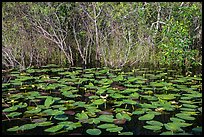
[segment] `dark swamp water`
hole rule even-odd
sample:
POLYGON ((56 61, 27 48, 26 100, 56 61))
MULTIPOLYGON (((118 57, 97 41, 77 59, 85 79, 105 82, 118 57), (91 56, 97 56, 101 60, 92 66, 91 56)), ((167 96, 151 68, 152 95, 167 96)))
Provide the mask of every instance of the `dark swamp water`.
POLYGON ((41 68, 33 68, 29 69, 24 72, 19 72, 15 70, 2 73, 2 133, 6 135, 87 135, 168 135, 198 135, 202 134, 202 74, 183 76, 176 70, 171 70, 164 68, 157 70, 150 70, 147 68, 136 69, 126 72, 119 69, 97 68, 83 69, 79 67, 65 68, 59 68, 53 65, 49 65, 41 68))

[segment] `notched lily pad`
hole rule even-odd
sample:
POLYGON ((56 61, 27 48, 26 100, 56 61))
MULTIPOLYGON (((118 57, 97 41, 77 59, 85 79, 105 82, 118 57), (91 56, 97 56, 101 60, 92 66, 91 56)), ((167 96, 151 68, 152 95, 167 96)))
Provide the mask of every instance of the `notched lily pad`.
POLYGON ((101 121, 106 122, 113 122, 114 121, 113 116, 114 115, 101 115, 97 118, 101 121))

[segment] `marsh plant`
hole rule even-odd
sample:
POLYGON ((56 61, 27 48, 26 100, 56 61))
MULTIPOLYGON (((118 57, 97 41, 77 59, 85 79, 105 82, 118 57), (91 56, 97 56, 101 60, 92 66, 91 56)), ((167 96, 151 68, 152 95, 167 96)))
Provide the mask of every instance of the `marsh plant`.
POLYGON ((151 70, 143 68, 127 72, 120 69, 96 68, 84 69, 80 67, 60 68, 55 65, 48 65, 41 68, 32 68, 28 69, 24 72, 13 70, 3 73, 2 94, 2 122, 3 134, 21 134, 40 134, 45 135, 49 134, 72 135, 76 134, 87 135, 145 135, 149 134, 156 135, 196 135, 202 133, 202 122, 201 118, 202 112, 202 75, 183 76, 177 71, 165 69, 155 70, 151 70))

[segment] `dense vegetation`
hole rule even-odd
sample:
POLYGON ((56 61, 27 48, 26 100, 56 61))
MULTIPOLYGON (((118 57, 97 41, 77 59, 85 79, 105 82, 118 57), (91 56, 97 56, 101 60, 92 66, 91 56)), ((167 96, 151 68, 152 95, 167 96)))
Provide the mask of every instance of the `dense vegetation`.
POLYGON ((2 133, 8 135, 57 135, 175 135, 202 135, 202 24, 202 6, 200 2, 79 2, 2 2, 2 63, 3 67, 2 74, 2 133))
POLYGON ((202 6, 200 2, 110 2, 21 2, 3 2, 2 5, 2 60, 3 68, 18 68, 23 70, 32 66, 40 66, 52 63, 63 66, 76 66, 97 67, 106 66, 116 68, 146 66, 162 67, 163 66, 181 68, 185 71, 190 68, 201 68, 202 64, 202 25, 201 21, 202 11, 202 6))
POLYGON ((52 64, 37 68, 30 68, 23 72, 16 70, 9 72, 3 73, 2 96, 2 133, 6 135, 97 135, 202 135, 202 75, 190 76, 183 76, 176 70, 172 70, 164 68, 154 71, 144 68, 128 72, 121 71, 121 69, 111 69, 106 67, 100 68, 94 68, 84 69, 81 67, 62 68, 52 64))

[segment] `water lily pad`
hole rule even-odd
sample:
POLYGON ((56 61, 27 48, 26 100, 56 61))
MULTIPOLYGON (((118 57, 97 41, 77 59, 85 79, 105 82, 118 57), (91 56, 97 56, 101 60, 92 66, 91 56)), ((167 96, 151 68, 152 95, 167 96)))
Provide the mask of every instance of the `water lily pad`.
POLYGON ((41 127, 41 126, 45 127, 43 126, 49 126, 55 124, 50 121, 45 121, 43 122, 36 123, 36 125, 41 127))
POLYGON ((116 98, 122 99, 120 98, 125 98, 127 97, 119 93, 114 93, 109 95, 113 98, 115 98, 118 99, 116 98))
POLYGON ((44 104, 47 108, 52 104, 54 103, 53 97, 49 96, 48 96, 45 101, 44 104))
POLYGON ((41 110, 41 108, 37 107, 34 108, 30 110, 26 111, 24 112, 26 113, 35 114, 40 112, 41 110))
POLYGON ((174 94, 164 94, 160 95, 154 95, 164 100, 172 100, 176 98, 174 94))
POLYGON ((15 105, 19 108, 24 108, 28 106, 27 103, 20 102, 18 105, 15 105))
POLYGON ((160 82, 161 83, 155 82, 150 82, 150 85, 154 87, 163 87, 164 85, 160 82))
POLYGON ((163 123, 162 123, 158 121, 153 120, 151 121, 146 121, 147 124, 149 124, 153 126, 163 126, 163 123))
POLYGON ((107 128, 106 131, 113 132, 119 132, 124 129, 122 128, 124 127, 116 127, 112 128, 107 128))
POLYGON ((152 113, 148 113, 150 114, 146 114, 144 115, 139 117, 138 119, 141 120, 152 120, 153 119, 155 115, 152 113))
POLYGON ((27 124, 20 126, 19 129, 22 130, 28 130, 32 129, 36 127, 36 124, 27 124))
POLYGON ((64 125, 65 129, 65 130, 70 131, 68 130, 73 130, 77 128, 82 126, 83 125, 79 122, 74 122, 76 123, 72 122, 73 123, 64 125))
POLYGON ((83 113, 77 113, 76 115, 76 119, 80 120, 84 120, 88 119, 88 115, 86 113, 82 112, 83 113))
POLYGON ((137 90, 130 88, 128 89, 126 89, 120 92, 124 94, 128 94, 132 93, 134 95, 135 95, 136 96, 134 97, 139 97, 139 94, 135 92, 136 91, 137 91, 137 90), (134 92, 136 93, 134 94, 134 92))
POLYGON ((116 116, 117 119, 125 119, 129 121, 131 120, 131 117, 126 113, 117 113, 116 116))
POLYGON ((114 115, 101 115, 97 118, 101 121, 106 122, 113 122, 114 121, 113 116, 114 115))
POLYGON ((195 111, 197 109, 187 108, 182 107, 181 109, 180 107, 180 110, 185 111, 195 111))
POLYGON ((90 118, 90 120, 89 118, 87 122, 90 124, 94 124, 92 123, 96 124, 99 124, 100 122, 101 121, 97 118, 90 118))
POLYGON ((136 101, 129 99, 124 99, 122 100, 123 104, 129 104, 133 105, 137 103, 136 101))
POLYGON ((168 130, 175 132, 179 131, 183 131, 183 129, 181 129, 181 128, 178 124, 173 122, 173 124, 171 121, 170 123, 164 124, 165 128, 168 130))
POLYGON ((15 126, 11 128, 6 129, 8 130, 6 131, 16 131, 20 130, 19 127, 20 126, 15 126))
POLYGON ((114 124, 102 124, 96 127, 104 129, 110 128, 114 128, 118 126, 114 124))
POLYGON ((74 102, 73 105, 75 106, 82 107, 86 106, 86 102, 78 101, 79 102, 74 102))
POLYGON ((11 118, 18 116, 22 114, 21 112, 12 112, 6 115, 9 117, 13 117, 11 118))
POLYGON ((15 111, 19 108, 16 106, 12 106, 8 108, 6 108, 2 111, 4 112, 8 112, 15 111))
POLYGON ((165 131, 167 132, 163 132, 159 135, 174 135, 174 133, 170 131, 165 131))
POLYGON ((44 130, 45 132, 49 132, 53 133, 58 131, 62 129, 64 126, 65 125, 60 125, 62 124, 54 126, 53 126, 44 130))
POLYGON ((193 108, 197 108, 199 106, 187 104, 183 104, 184 107, 193 108))
POLYGON ((95 100, 94 99, 93 104, 98 105, 100 105, 104 103, 106 101, 103 99, 96 99, 98 100, 95 100))
POLYGON ((67 125, 72 125, 74 123, 71 121, 65 121, 57 123, 60 125, 69 126, 67 125))
POLYGON ((87 129, 86 132, 87 133, 91 135, 100 135, 101 134, 101 130, 99 129, 87 129))
POLYGON ((186 120, 195 120, 195 118, 190 116, 189 114, 183 113, 178 113, 174 116, 178 116, 176 117, 186 120))
POLYGON ((142 103, 144 104, 140 104, 142 108, 157 108, 157 106, 153 104, 142 103))
POLYGON ((187 127, 192 125, 193 124, 182 122, 176 122, 174 120, 174 124, 175 123, 179 126, 182 127, 187 127))
POLYGON ((172 117, 169 119, 173 122, 185 122, 185 120, 174 117, 172 117))
POLYGON ((131 113, 133 114, 140 115, 145 113, 145 111, 141 110, 136 110, 131 113))
POLYGON ((48 110, 44 110, 43 113, 46 113, 48 115, 57 115, 64 114, 64 111, 58 110, 46 109, 48 110))
POLYGON ((58 115, 56 115, 53 117, 57 120, 67 120, 68 118, 66 115, 62 114, 58 115))
POLYGON ((162 113, 161 112, 153 111, 147 111, 148 114, 153 113, 151 114, 157 115, 161 115, 162 113))
POLYGON ((143 126, 144 128, 155 131, 163 129, 161 128, 163 127, 156 125, 147 125, 143 126))
POLYGON ((122 132, 117 135, 133 135, 133 132, 122 132))

